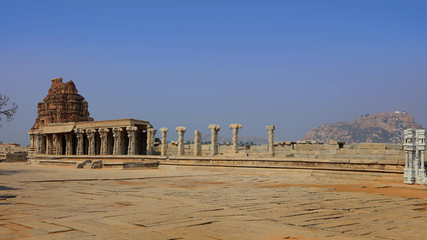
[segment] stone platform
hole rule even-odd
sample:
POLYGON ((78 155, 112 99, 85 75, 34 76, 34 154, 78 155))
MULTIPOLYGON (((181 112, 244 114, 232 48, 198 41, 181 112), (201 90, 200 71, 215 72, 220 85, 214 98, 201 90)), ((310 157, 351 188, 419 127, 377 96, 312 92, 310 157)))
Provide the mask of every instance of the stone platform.
POLYGON ((378 180, 377 176, 396 176, 388 173, 323 171, 315 170, 246 168, 161 166, 157 169, 126 171, 115 169, 92 170, 18 163, 0 163, 0 239, 190 239, 381 239, 424 239, 427 234, 426 222, 427 190, 425 186, 403 184, 399 182, 378 180), (356 180, 347 176, 356 174, 360 177, 356 180))
POLYGON ((230 156, 200 157, 202 156, 174 156, 168 157, 146 156, 145 155, 144 160, 159 160, 161 165, 192 166, 223 167, 263 168, 290 169, 301 169, 324 170, 341 171, 364 172, 372 172, 387 173, 402 174, 404 167, 404 161, 392 160, 355 159, 315 159, 293 158, 265 158, 230 156))
POLYGON ((43 165, 49 165, 69 167, 84 168, 93 168, 93 164, 98 165, 94 168, 111 168, 130 169, 135 169, 156 168, 160 165, 158 160, 146 160, 138 156, 128 157, 130 156, 110 156, 102 155, 104 156, 96 155, 73 156, 41 155, 30 155, 28 161, 30 164, 43 165))

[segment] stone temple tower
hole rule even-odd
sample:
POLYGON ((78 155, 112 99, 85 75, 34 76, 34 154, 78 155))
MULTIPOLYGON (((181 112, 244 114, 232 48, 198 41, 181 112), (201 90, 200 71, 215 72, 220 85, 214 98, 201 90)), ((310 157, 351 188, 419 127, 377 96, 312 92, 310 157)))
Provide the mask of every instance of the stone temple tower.
POLYGON ((86 121, 93 121, 93 118, 89 117, 88 104, 84 99, 84 97, 79 94, 72 80, 65 83, 62 82, 62 78, 52 79, 52 84, 47 95, 43 100, 43 102, 38 102, 38 116, 32 129, 37 129, 44 124, 53 123, 77 122, 86 121))

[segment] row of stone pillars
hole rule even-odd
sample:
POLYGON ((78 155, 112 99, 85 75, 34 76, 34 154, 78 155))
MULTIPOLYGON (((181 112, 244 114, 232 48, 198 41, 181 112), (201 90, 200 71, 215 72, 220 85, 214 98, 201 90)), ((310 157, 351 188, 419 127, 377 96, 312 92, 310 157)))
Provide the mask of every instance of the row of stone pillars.
POLYGON ((426 130, 424 129, 418 130, 408 129, 404 131, 404 142, 405 158, 404 179, 404 183, 410 184, 414 184, 414 183, 426 185, 427 184, 427 180, 424 160, 425 162, 426 138, 426 130))
POLYGON ((30 134, 31 147, 35 150, 36 154, 61 155, 73 155, 74 145, 75 147, 75 155, 122 155, 126 153, 129 155, 136 155, 138 151, 138 127, 132 126, 124 128, 119 128, 81 129, 77 129, 73 132, 64 133, 44 134, 40 133, 30 134), (127 133, 128 142, 124 142, 124 137, 127 133), (128 149, 124 149, 126 145, 128 149), (99 136, 98 140, 95 139, 99 136))
MULTIPOLYGON (((216 124, 212 124, 208 126, 211 131, 211 156, 217 156, 219 147, 218 142, 218 134, 220 130, 220 126, 216 124)), ((175 129, 178 134, 178 155, 181 156, 185 154, 184 147, 184 135, 187 130, 186 127, 180 126, 175 129)), ((242 124, 230 124, 229 128, 231 129, 233 134, 232 139, 232 148, 235 153, 239 152, 238 151, 238 132, 241 127, 242 129, 242 124)), ((274 156, 274 132, 275 128, 274 124, 269 126, 265 126, 268 132, 269 138, 268 150, 271 155, 274 156)), ((194 155, 198 156, 202 156, 201 135, 200 131, 195 130, 195 136, 194 140, 195 144, 194 151, 194 155)), ((167 136, 168 128, 159 128, 162 135, 161 146, 161 155, 163 156, 167 155, 167 136)))

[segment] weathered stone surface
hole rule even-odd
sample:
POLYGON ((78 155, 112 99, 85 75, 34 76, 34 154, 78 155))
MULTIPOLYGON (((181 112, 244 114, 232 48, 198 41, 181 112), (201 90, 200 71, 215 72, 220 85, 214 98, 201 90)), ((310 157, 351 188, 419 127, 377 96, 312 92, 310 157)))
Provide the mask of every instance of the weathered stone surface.
POLYGON ((101 160, 97 160, 97 161, 92 162, 91 167, 91 169, 98 169, 103 167, 103 162, 101 160))
POLYGON ((79 162, 76 164, 76 168, 85 168, 85 166, 90 164, 93 162, 90 160, 84 160, 86 161, 79 162))
POLYGON ((148 170, 125 171, 117 169, 105 169, 101 171, 81 171, 69 168, 8 163, 2 165, 2 171, 9 173, 0 175, 0 181, 5 185, 1 193, 4 198, 1 202, 0 239, 271 239, 331 239, 335 240, 374 239, 424 239, 427 234, 425 208, 427 193, 424 186, 408 185, 395 181, 371 181, 377 177, 364 178, 365 174, 349 175, 345 172, 254 169, 175 167, 162 166, 160 170, 148 170))
POLYGON ((37 129, 41 126, 48 123, 61 123, 70 122, 93 121, 93 118, 89 117, 88 104, 78 92, 72 80, 65 83, 62 82, 62 78, 52 79, 52 84, 47 95, 43 100, 43 102, 38 102, 38 116, 32 129, 37 129))

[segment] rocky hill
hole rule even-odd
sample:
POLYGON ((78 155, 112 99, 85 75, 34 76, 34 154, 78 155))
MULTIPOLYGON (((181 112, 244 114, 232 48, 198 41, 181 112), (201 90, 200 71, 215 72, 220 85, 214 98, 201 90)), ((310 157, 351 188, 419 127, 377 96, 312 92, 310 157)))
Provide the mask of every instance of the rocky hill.
POLYGON ((309 131, 303 140, 317 140, 326 142, 333 140, 345 141, 347 144, 363 142, 380 143, 399 143, 403 141, 404 134, 404 130, 409 128, 420 129, 424 127, 414 122, 414 116, 405 112, 396 111, 393 113, 382 113, 371 115, 367 114, 362 116, 351 122, 342 122, 327 124, 323 124, 320 126, 309 131))

